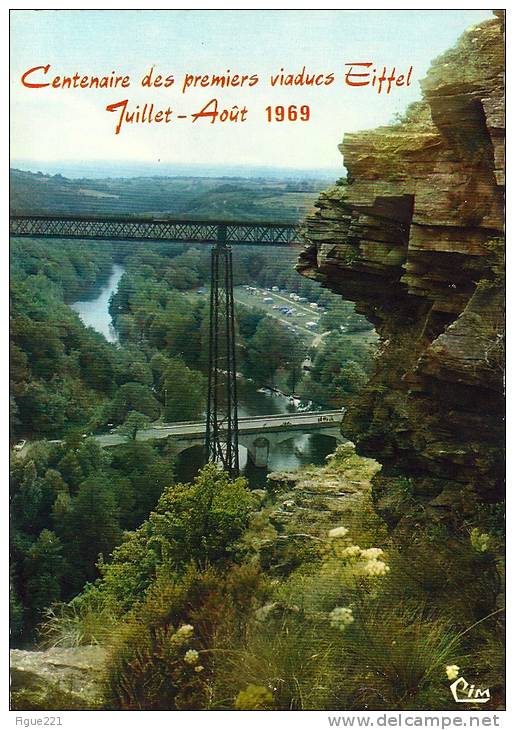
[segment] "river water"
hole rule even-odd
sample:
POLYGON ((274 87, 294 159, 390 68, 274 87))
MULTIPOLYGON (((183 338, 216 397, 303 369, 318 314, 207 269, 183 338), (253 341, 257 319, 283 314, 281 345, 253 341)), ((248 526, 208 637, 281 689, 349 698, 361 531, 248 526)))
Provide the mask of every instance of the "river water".
MULTIPOLYGON (((288 470, 295 470, 306 463, 323 464, 327 454, 334 450, 335 442, 333 438, 319 434, 300 434, 270 449, 268 468, 256 468, 247 458, 246 448, 240 447, 240 466, 250 485, 254 488, 263 486, 266 482, 266 475, 269 471, 288 470)), ((93 328, 103 335, 109 342, 116 343, 118 338, 111 319, 108 306, 111 295, 117 290, 118 284, 124 272, 124 267, 114 263, 111 275, 98 294, 93 298, 72 303, 71 307, 79 316, 85 325, 93 328)), ((297 408, 297 404, 291 402, 290 398, 270 390, 258 389, 252 381, 238 378, 238 413, 240 417, 294 412, 297 408)), ((203 448, 194 447, 179 455, 176 466, 177 480, 182 481, 191 481, 203 463, 203 448)))
POLYGON ((118 264, 113 264, 112 271, 108 280, 98 295, 91 299, 76 301, 70 305, 73 310, 78 313, 82 321, 87 327, 91 327, 100 333, 110 342, 114 343, 118 341, 117 334, 113 326, 109 310, 109 301, 111 294, 117 290, 119 282, 124 272, 124 267, 118 264))

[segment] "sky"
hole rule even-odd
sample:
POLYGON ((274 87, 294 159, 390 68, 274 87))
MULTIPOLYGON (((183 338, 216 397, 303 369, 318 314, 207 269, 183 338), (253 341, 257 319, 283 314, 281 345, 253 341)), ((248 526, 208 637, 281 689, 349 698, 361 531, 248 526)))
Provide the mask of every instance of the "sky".
POLYGON ((11 163, 28 169, 74 162, 87 164, 132 162, 153 165, 221 165, 342 169, 342 158, 337 146, 345 133, 385 124, 420 97, 419 81, 425 76, 431 60, 453 45, 462 32, 475 23, 492 17, 490 10, 265 10, 183 11, 11 10, 11 163), (24 88, 20 78, 29 68, 51 64, 47 76, 40 71, 28 80, 46 81, 56 76, 129 74, 131 88, 97 89, 24 88), (350 87, 343 82, 348 63, 366 63, 405 75, 412 65, 411 85, 395 86, 389 95, 372 86, 350 87), (191 88, 181 94, 184 74, 225 74, 229 69, 232 74, 257 74, 260 82, 252 88, 191 88), (106 112, 106 106, 128 99, 127 111, 153 103, 154 111, 172 109, 170 124, 122 124, 119 134, 114 134, 120 111, 106 112), (280 72, 299 74, 304 65, 309 74, 335 74, 335 82, 325 87, 271 87, 269 77, 280 72), (247 107, 245 121, 211 123, 208 118, 191 119, 212 99, 217 98, 220 110, 247 107), (266 107, 309 106, 309 121, 267 121, 266 107), (173 75, 176 83, 169 89, 141 89, 140 80, 154 65, 154 74, 173 75))

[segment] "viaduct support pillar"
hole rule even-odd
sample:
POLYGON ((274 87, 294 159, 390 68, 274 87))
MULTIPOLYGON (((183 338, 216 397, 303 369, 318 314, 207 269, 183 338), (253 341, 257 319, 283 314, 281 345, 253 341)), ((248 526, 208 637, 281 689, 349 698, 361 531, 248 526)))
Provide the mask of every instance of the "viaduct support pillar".
POLYGON ((270 443, 265 437, 259 437, 249 444, 248 449, 248 455, 256 467, 260 467, 262 468, 267 467, 270 449, 270 443))
POLYGON ((205 449, 207 461, 221 464, 232 478, 239 475, 238 434, 238 415, 236 369, 236 352, 232 260, 232 250, 226 243, 226 225, 220 224, 217 231, 217 244, 211 250, 211 275, 208 391, 205 449))

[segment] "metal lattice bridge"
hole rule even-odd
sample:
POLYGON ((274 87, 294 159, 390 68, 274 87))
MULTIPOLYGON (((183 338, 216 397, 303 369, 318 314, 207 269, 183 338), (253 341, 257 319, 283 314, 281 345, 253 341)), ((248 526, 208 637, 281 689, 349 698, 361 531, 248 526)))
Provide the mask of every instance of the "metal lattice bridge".
POLYGON ((211 261, 210 328, 207 412, 205 438, 206 460, 220 463, 233 478, 239 474, 238 437, 238 414, 236 354, 232 259, 232 245, 253 245, 275 247, 289 246, 302 243, 298 225, 278 223, 185 220, 55 215, 13 215, 10 219, 10 235, 16 237, 148 242, 157 241, 203 244, 212 244, 211 261))
POLYGON ((104 217, 21 215, 13 215, 10 219, 10 235, 22 237, 35 237, 73 239, 152 241, 169 241, 189 243, 207 244, 222 240, 229 244, 284 246, 301 243, 298 227, 292 224, 276 223, 186 220, 104 217))

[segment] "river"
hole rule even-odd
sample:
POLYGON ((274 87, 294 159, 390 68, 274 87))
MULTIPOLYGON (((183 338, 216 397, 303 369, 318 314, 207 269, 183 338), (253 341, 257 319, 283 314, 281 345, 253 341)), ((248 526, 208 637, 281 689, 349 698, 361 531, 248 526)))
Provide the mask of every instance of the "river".
POLYGON ((118 264, 113 264, 113 268, 108 280, 95 297, 85 300, 76 301, 70 305, 73 310, 78 313, 82 321, 87 327, 91 327, 100 333, 110 342, 114 343, 118 341, 118 337, 112 323, 111 317, 109 313, 109 300, 112 294, 117 290, 119 282, 124 272, 124 267, 118 264))
MULTIPOLYGON (((320 434, 300 434, 274 447, 270 451, 268 468, 256 468, 247 458, 246 449, 240 447, 240 462, 242 471, 253 488, 264 486, 268 471, 295 470, 304 464, 323 464, 327 454, 334 450, 335 444, 334 439, 320 434)), ((74 302, 70 306, 79 316, 85 325, 93 328, 103 335, 109 342, 116 343, 118 338, 111 319, 108 306, 111 295, 117 290, 118 284, 124 272, 124 267, 114 263, 109 279, 94 298, 74 302)), ((298 408, 288 397, 268 390, 258 389, 252 381, 238 378, 238 413, 240 417, 293 412, 298 408)), ((203 448, 195 447, 179 455, 176 467, 178 481, 191 481, 203 463, 203 448)))

